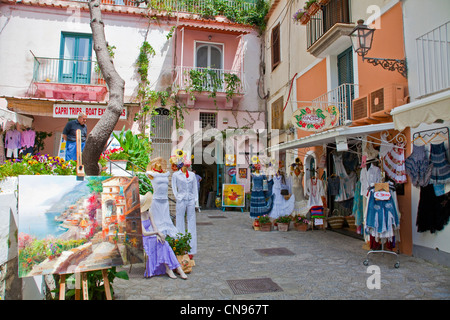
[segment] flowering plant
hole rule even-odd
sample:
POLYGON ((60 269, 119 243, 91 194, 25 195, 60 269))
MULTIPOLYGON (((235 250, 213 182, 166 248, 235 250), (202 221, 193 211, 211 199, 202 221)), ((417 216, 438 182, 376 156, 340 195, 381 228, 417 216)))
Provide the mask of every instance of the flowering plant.
POLYGON ((113 160, 125 160, 129 159, 129 155, 126 153, 122 147, 118 147, 120 148, 109 149, 103 152, 101 156, 102 157, 106 159, 113 160))
POLYGON ((292 217, 289 215, 285 215, 287 216, 282 216, 277 218, 276 221, 278 223, 290 223, 288 222, 292 221, 292 217))
POLYGON ((34 155, 28 154, 21 159, 16 159, 6 160, 4 164, 0 165, 0 180, 8 176, 29 175, 76 175, 76 161, 72 160, 66 161, 58 156, 54 157, 47 155, 38 154, 34 155))
POLYGON ((183 234, 179 233, 177 233, 175 237, 166 236, 165 240, 169 243, 170 247, 174 250, 175 255, 183 255, 188 253, 191 249, 191 247, 190 242, 192 237, 190 233, 183 234))
POLYGON ((299 22, 303 15, 304 15, 305 11, 304 9, 299 9, 298 11, 294 13, 293 18, 293 20, 295 23, 299 22))
POLYGON ((295 223, 308 224, 311 222, 304 217, 300 215, 296 215, 293 220, 295 223))
POLYGON ((270 217, 268 215, 264 215, 262 216, 258 216, 258 221, 261 223, 270 223, 271 221, 270 222, 270 217))

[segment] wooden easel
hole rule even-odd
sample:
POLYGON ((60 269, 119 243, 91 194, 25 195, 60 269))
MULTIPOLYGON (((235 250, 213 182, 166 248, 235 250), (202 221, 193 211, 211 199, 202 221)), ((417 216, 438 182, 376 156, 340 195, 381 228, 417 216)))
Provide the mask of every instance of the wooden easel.
MULTIPOLYGON (((82 290, 82 300, 89 300, 88 287, 87 272, 75 272, 75 300, 80 300, 80 294, 82 290)), ((77 154, 77 169, 76 167, 77 180, 83 180, 85 175, 84 168, 82 164, 81 136, 81 131, 78 129, 76 132, 77 154)), ((112 300, 110 285, 107 275, 107 269, 101 269, 102 273, 105 291, 107 301, 108 300, 112 300)), ((66 274, 60 274, 60 287, 59 300, 65 300, 66 278, 66 274)))

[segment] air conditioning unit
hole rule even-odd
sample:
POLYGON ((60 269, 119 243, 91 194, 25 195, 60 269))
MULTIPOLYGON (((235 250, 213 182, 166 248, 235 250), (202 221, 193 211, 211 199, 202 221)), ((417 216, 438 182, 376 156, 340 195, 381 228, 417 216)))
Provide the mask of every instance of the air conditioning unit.
POLYGON ((367 118, 369 114, 368 113, 368 96, 366 95, 353 100, 352 105, 352 119, 353 121, 360 120, 367 118))
POLYGON ((396 107, 404 104, 406 93, 406 86, 399 84, 390 84, 392 85, 385 86, 373 91, 369 95, 369 117, 388 117, 392 109, 396 107))

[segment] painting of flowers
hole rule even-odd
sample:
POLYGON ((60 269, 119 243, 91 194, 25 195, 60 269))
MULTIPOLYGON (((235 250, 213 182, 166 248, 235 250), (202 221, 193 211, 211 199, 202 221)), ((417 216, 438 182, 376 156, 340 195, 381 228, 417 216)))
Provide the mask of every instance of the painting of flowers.
POLYGON ((137 177, 109 177, 105 176, 85 177, 82 181, 73 176, 35 175, 19 176, 19 235, 18 239, 19 263, 19 276, 23 277, 50 274, 62 274, 97 270, 140 261, 142 257, 142 234, 140 216, 139 185, 137 177))

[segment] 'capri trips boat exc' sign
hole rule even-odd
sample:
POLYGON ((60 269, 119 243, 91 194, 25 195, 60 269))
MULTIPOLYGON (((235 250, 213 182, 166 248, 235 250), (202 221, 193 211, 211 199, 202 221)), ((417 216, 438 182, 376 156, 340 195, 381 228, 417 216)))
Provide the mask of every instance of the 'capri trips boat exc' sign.
POLYGON ((339 109, 335 106, 328 106, 324 108, 321 108, 309 106, 300 108, 293 113, 292 118, 292 122, 297 129, 308 131, 320 131, 331 128, 337 125, 339 118, 339 109))

